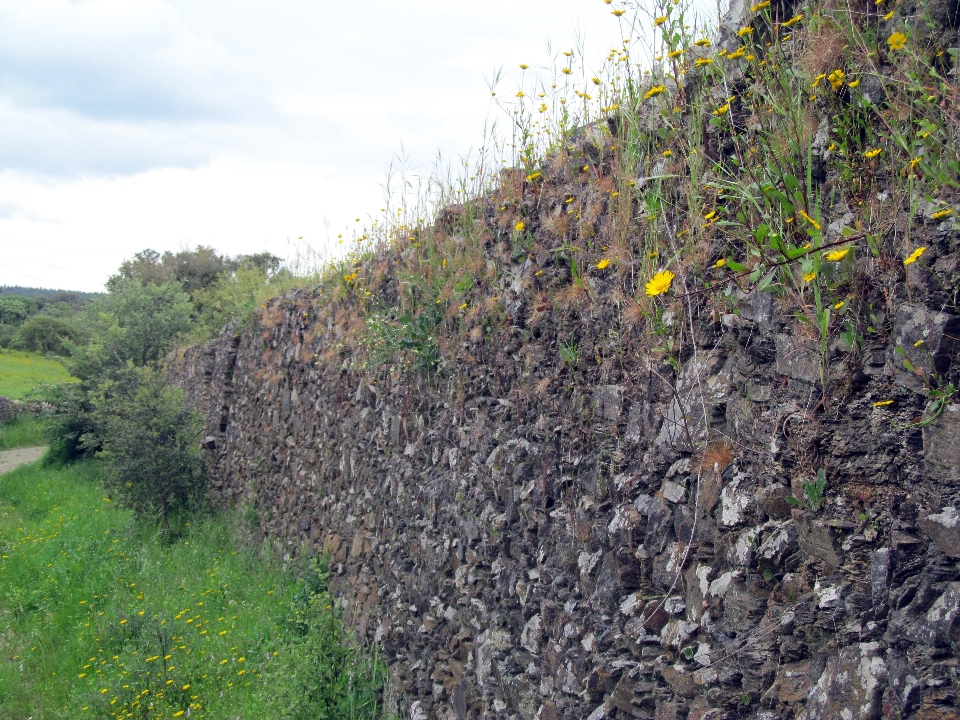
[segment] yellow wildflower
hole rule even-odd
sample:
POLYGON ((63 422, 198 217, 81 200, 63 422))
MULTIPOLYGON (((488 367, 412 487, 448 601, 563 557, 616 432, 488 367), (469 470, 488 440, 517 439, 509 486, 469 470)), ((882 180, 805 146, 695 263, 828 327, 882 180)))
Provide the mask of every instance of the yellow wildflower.
POLYGON ((888 21, 894 17, 894 11, 890 11, 885 15, 881 18, 885 21, 888 21))
POLYGON ((837 69, 829 74, 827 78, 831 85, 834 90, 837 90, 843 83, 843 78, 845 77, 845 73, 841 69, 837 69))
POLYGON ((890 50, 895 51, 901 50, 906 46, 907 36, 903 33, 898 31, 892 34, 887 41, 890 50))
POLYGON ((849 88, 856 88, 860 83, 860 79, 856 79, 848 83, 849 88))
POLYGON ((529 69, 529 65, 522 63, 519 65, 522 70, 524 70, 529 69))
POLYGON ((666 91, 666 87, 663 85, 658 85, 649 89, 644 95, 644 99, 649 99, 654 97, 666 91))
POLYGON ((921 257, 926 250, 926 246, 921 246, 913 251, 903 262, 905 266, 913 263, 921 257))
POLYGON ((463 310, 467 308, 468 304, 469 303, 464 302, 463 304, 458 307, 458 310, 463 310))
POLYGON ((673 155, 673 151, 669 149, 668 149, 662 152, 663 157, 670 157, 673 155))
POLYGON ((698 47, 708 47, 711 45, 711 41, 707 38, 703 38, 694 42, 694 45, 698 47))
POLYGON ((661 16, 654 19, 653 24, 654 27, 658 27, 666 23, 669 17, 665 16, 661 16))
POLYGON ((719 258, 713 266, 713 268, 720 268, 725 266, 726 262, 725 258, 719 258))
POLYGON ((678 49, 680 50, 676 50, 669 52, 668 51, 667 57, 671 59, 676 59, 674 58, 681 56, 683 53, 683 49, 678 49))
POLYGON ((527 182, 532 182, 541 177, 541 173, 539 172, 534 172, 527 176, 526 179, 527 182))
POLYGON ((750 7, 750 12, 756 12, 761 9, 768 8, 771 4, 771 0, 763 0, 762 1, 750 7))
POLYGON ((843 308, 845 306, 846 302, 844 301, 840 301, 833 306, 835 310, 839 310, 843 308))
POLYGON ((729 109, 729 103, 725 103, 725 104, 719 107, 713 111, 713 115, 718 116, 725 114, 729 109))
POLYGON ((825 256, 828 261, 834 262, 838 262, 842 260, 849 253, 850 249, 848 246, 847 248, 839 249, 833 251, 829 253, 825 256))
POLYGON ((909 161, 909 165, 911 170, 915 169, 920 162, 922 158, 918 157, 914 158, 909 161))
POLYGON ((816 272, 811 272, 803 275, 803 278, 804 282, 810 282, 816 278, 817 274, 816 272))
POLYGON ((715 209, 704 216, 704 220, 708 221, 714 218, 717 213, 715 209))
POLYGON ((713 58, 699 58, 695 61, 695 65, 699 67, 709 64, 713 62, 713 58))
POLYGON ((923 344, 923 340, 921 338, 914 343, 914 347, 918 347, 923 344))
POLYGON ((821 73, 812 80, 811 89, 816 88, 819 83, 825 78, 827 77, 827 73, 821 73))
POLYGON ((798 209, 797 214, 801 216, 805 220, 817 230, 821 230, 821 225, 814 219, 810 216, 802 209, 798 209))
POLYGON ((596 265, 596 269, 603 270, 610 266, 610 259, 604 258, 596 265))
POLYGON ((525 224, 523 220, 516 222, 515 229, 518 232, 522 232, 525 228, 525 224))
POLYGON ((566 75, 572 74, 572 70, 569 68, 565 67, 561 69, 562 74, 568 74, 566 75))
POLYGON ((938 220, 950 216, 953 212, 953 210, 949 208, 936 212, 931 215, 931 219, 938 220))
POLYGON ((746 26, 737 31, 737 36, 744 37, 753 33, 754 29, 752 26, 746 26))
POLYGON ((792 18, 780 24, 784 27, 789 27, 799 22, 803 19, 804 15, 801 13, 794 15, 792 18))
POLYGON ((669 291, 671 284, 675 274, 667 270, 657 272, 654 276, 645 286, 645 292, 647 296, 655 296, 663 294, 669 291))
POLYGON ((734 53, 729 53, 725 58, 729 60, 732 59, 736 59, 745 56, 745 51, 744 47, 740 47, 734 53))
POLYGON ((878 401, 873 403, 873 407, 882 407, 887 406, 893 403, 895 401, 891 400, 881 400, 883 401, 878 401))
POLYGON ((873 158, 877 156, 882 152, 882 148, 874 148, 876 149, 871 149, 864 152, 864 156, 868 158, 873 158))
POLYGON ((621 9, 617 9, 612 11, 612 15, 619 17, 625 14, 625 10, 621 9))

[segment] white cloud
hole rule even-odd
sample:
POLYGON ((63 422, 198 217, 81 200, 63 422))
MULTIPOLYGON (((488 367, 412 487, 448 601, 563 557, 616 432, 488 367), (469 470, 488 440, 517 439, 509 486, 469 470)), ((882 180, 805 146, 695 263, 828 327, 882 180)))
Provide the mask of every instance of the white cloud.
POLYGON ((622 36, 617 23, 600 0, 486 0, 482 4, 429 0, 368 0, 362 4, 330 0, 205 0, 7 0, 0 4, 0 244, 0 284, 35 284, 97 290, 123 259, 146 247, 162 250, 202 242, 232 254, 268 249, 286 255, 288 239, 303 235, 316 247, 325 246, 327 220, 333 235, 381 207, 379 182, 388 163, 403 148, 412 165, 426 170, 439 149, 449 158, 479 146, 490 109, 486 81, 497 67, 505 67, 503 89, 513 92, 520 77, 519 63, 547 64, 545 45, 549 38, 555 50, 573 47, 578 32, 586 38, 588 58, 600 59, 622 36))

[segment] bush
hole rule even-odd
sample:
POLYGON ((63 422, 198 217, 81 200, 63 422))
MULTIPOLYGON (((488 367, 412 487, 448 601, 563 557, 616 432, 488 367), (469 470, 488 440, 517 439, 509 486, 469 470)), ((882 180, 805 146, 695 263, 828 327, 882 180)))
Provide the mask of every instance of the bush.
POLYGON ((79 341, 80 337, 79 333, 61 319, 42 315, 35 315, 21 325, 11 344, 18 349, 36 352, 51 353, 59 355, 69 355, 71 351, 70 345, 79 341))
POLYGON ((139 518, 159 518, 164 529, 168 531, 172 517, 206 508, 207 499, 205 478, 201 471, 198 453, 198 439, 201 428, 199 415, 185 406, 183 391, 167 384, 161 374, 149 368, 138 368, 128 376, 128 384, 106 381, 91 395, 97 432, 94 439, 102 441, 99 456, 105 460, 105 486, 139 518))

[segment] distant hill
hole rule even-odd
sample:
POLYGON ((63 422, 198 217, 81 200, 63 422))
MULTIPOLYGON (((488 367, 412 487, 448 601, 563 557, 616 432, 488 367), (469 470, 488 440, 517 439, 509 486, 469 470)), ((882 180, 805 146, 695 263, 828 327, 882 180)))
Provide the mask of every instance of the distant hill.
POLYGON ((18 295, 26 297, 35 297, 54 298, 58 300, 69 302, 72 300, 91 299, 97 297, 100 293, 83 292, 70 290, 14 286, 2 286, 0 289, 0 295, 18 295))

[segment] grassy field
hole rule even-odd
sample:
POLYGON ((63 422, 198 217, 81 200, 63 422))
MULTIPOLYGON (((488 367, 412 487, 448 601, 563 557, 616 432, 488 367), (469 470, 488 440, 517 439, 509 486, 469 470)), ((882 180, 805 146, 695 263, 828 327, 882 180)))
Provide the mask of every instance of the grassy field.
POLYGON ((16 399, 21 399, 32 390, 41 385, 62 383, 71 380, 71 376, 61 364, 46 357, 33 353, 3 350, 0 353, 0 396, 16 399))
POLYGON ((99 463, 90 460, 65 467, 27 466, 0 477, 0 720, 71 718, 381 718, 378 702, 381 675, 377 667, 359 655, 345 636, 320 574, 307 585, 288 567, 236 541, 236 520, 229 515, 197 520, 174 542, 134 528, 129 513, 114 506, 99 484, 99 463))

